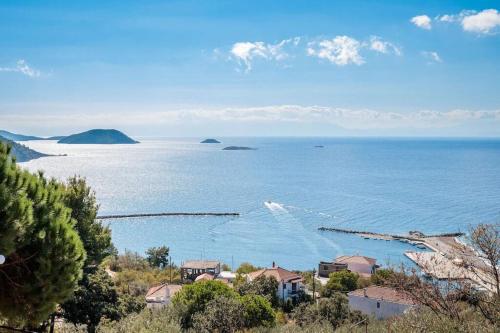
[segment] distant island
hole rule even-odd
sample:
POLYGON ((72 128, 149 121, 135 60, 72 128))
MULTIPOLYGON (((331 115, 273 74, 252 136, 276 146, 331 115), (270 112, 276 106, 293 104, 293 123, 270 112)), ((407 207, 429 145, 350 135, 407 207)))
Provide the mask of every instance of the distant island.
POLYGON ((45 138, 43 137, 34 136, 30 135, 18 134, 3 130, 0 130, 0 136, 8 140, 15 141, 24 141, 45 140, 60 140, 64 138, 66 137, 64 136, 54 136, 45 138))
POLYGON ((322 145, 316 145, 315 148, 324 148, 324 146, 322 145))
POLYGON ((257 148, 248 147, 240 146, 229 146, 222 149, 223 150, 257 150, 257 148))
POLYGON ((114 129, 94 129, 88 131, 72 135, 65 137, 58 141, 58 143, 65 144, 135 144, 139 142, 136 141, 119 131, 114 129))
POLYGON ((33 136, 18 134, 10 132, 4 130, 0 130, 0 136, 8 140, 15 141, 25 141, 40 140, 44 140, 44 138, 33 136))
POLYGON ((201 143, 216 144, 221 143, 221 142, 215 139, 211 138, 207 139, 206 139, 200 142, 201 143))
MULTIPOLYGON (((0 137, 0 142, 6 143, 11 146, 11 155, 15 157, 17 162, 26 162, 31 160, 40 158, 42 157, 51 156, 31 149, 23 145, 1 136, 0 137)), ((28 139, 24 141, 29 141, 28 139)))

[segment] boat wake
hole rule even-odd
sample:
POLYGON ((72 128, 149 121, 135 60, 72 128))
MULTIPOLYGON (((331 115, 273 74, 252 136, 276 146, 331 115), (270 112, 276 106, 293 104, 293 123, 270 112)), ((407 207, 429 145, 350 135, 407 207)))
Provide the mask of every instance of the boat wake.
POLYGON ((278 203, 270 201, 266 201, 265 203, 264 201, 264 206, 267 208, 272 212, 279 212, 288 213, 288 211, 284 206, 283 204, 278 203))

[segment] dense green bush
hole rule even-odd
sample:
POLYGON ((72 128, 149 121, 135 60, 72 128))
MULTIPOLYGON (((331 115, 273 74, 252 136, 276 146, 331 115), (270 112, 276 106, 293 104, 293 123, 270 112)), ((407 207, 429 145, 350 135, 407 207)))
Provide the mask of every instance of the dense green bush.
POLYGON ((305 326, 327 322, 332 328, 336 328, 347 322, 359 322, 365 318, 358 311, 350 311, 347 297, 340 293, 334 293, 330 298, 320 299, 317 304, 312 304, 302 303, 295 309, 292 316, 298 326, 305 326))
POLYGON ((236 291, 242 296, 251 294, 255 295, 259 295, 265 298, 275 307, 279 306, 279 299, 277 294, 278 290, 278 284, 277 280, 273 277, 267 277, 262 275, 251 281, 247 281, 235 286, 236 291))
POLYGON ((249 294, 241 297, 241 302, 244 308, 245 327, 249 328, 262 326, 263 327, 271 327, 275 326, 276 322, 276 316, 270 302, 265 298, 259 295, 249 294))
POLYGON ((235 291, 222 282, 213 280, 214 281, 202 281, 194 283, 190 285, 185 285, 173 298, 171 303, 175 306, 181 306, 186 309, 181 319, 181 325, 185 328, 191 327, 193 323, 193 316, 197 313, 203 312, 209 302, 219 297, 236 298, 237 296, 235 291))
POLYGON ((355 273, 345 270, 340 271, 329 274, 329 279, 327 283, 322 290, 322 296, 327 297, 331 296, 336 292, 345 292, 352 291, 356 289, 358 284, 359 275, 355 273))

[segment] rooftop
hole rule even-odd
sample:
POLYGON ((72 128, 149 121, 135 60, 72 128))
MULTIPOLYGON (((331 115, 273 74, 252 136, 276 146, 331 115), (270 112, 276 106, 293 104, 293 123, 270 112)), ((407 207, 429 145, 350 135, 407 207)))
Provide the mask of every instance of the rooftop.
POLYGON ((413 305, 415 304, 408 295, 391 288, 376 286, 369 286, 369 287, 353 291, 348 294, 350 296, 366 297, 371 299, 382 300, 394 303, 413 305))
POLYGON ((209 260, 187 260, 181 267, 181 268, 194 269, 214 269, 221 264, 220 263, 219 261, 209 260))
POLYGON ((285 281, 285 282, 302 280, 301 276, 297 274, 277 266, 277 267, 261 269, 257 271, 249 273, 248 276, 252 281, 262 275, 268 277, 272 276, 278 281, 285 281))
POLYGON ((147 293, 146 295, 146 299, 154 299, 159 298, 161 299, 166 297, 167 296, 172 296, 183 288, 182 287, 181 285, 169 284, 164 283, 150 288, 147 293))
POLYGON ((343 255, 345 256, 340 256, 336 258, 335 263, 341 263, 350 264, 352 263, 359 264, 376 265, 376 259, 364 256, 357 256, 359 255, 351 256, 347 256, 343 255))
POLYGON ((207 273, 204 273, 202 274, 197 277, 196 276, 195 283, 196 281, 209 280, 214 280, 215 278, 215 276, 211 274, 207 273))

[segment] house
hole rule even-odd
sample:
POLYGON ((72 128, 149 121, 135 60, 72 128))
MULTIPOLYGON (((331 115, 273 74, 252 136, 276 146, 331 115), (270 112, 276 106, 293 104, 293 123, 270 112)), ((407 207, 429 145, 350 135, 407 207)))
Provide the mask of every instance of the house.
POLYGON ((195 282, 202 281, 207 281, 214 280, 215 278, 215 276, 209 273, 203 273, 195 278, 195 282))
POLYGON ((215 278, 218 280, 221 280, 225 281, 229 283, 233 283, 236 278, 236 273, 229 271, 221 271, 219 275, 215 278))
POLYGON ((272 268, 267 268, 261 269, 251 273, 247 274, 247 278, 250 282, 261 276, 274 277, 278 282, 278 288, 277 295, 281 300, 285 301, 289 299, 292 299, 298 296, 299 291, 304 289, 302 276, 275 265, 274 261, 272 268))
POLYGON ((321 261, 318 266, 318 275, 321 277, 328 278, 330 274, 336 272, 348 269, 348 265, 345 263, 327 262, 321 261))
POLYGON ((376 263, 376 259, 364 256, 354 255, 356 256, 347 256, 343 255, 336 258, 334 262, 320 262, 318 269, 318 275, 321 277, 328 278, 330 274, 341 270, 346 269, 352 272, 358 273, 361 277, 369 277, 374 274, 377 268, 379 267, 376 263))
POLYGON ((170 303, 171 299, 176 293, 182 289, 182 285, 168 284, 164 283, 153 287, 148 290, 146 297, 147 308, 160 308, 170 303))
POLYGON ((354 310, 358 310, 367 315, 376 317, 378 319, 383 319, 402 314, 409 309, 415 306, 415 302, 412 301, 408 295, 391 288, 376 286, 371 286, 366 288, 356 290, 348 293, 349 303, 349 307, 354 310))
POLYGON ((184 263, 181 267, 181 277, 182 281, 187 280, 195 281, 197 277, 203 274, 207 273, 216 276, 220 273, 221 269, 220 267, 221 265, 219 261, 207 260, 189 260, 184 263))

